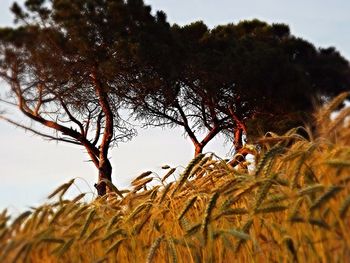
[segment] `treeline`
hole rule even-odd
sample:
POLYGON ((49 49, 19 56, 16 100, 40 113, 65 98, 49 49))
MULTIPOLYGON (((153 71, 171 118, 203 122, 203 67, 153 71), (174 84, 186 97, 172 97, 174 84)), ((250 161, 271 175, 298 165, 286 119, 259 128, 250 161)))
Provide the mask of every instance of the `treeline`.
POLYGON ((300 124, 311 121, 314 102, 321 102, 349 89, 350 79, 349 62, 334 48, 317 48, 309 42, 291 34, 288 26, 284 24, 269 24, 259 20, 243 21, 237 24, 220 25, 210 30, 202 21, 183 26, 168 23, 165 12, 152 13, 150 6, 144 4, 142 0, 51 0, 27 0, 22 7, 15 2, 11 9, 15 16, 16 25, 9 28, 0 28, 0 77, 8 83, 10 96, 1 100, 18 108, 22 113, 39 126, 27 126, 2 114, 0 118, 36 134, 53 140, 82 145, 87 151, 91 160, 99 171, 99 179, 96 187, 100 195, 106 194, 106 180, 111 181, 112 166, 108 158, 108 151, 116 142, 128 140, 135 135, 135 130, 123 116, 136 119, 147 126, 181 126, 194 144, 195 156, 202 152, 207 143, 219 134, 224 134, 234 145, 237 152, 242 146, 244 136, 253 141, 258 134, 271 130, 281 132, 300 124), (47 128, 44 132, 41 126, 47 128))

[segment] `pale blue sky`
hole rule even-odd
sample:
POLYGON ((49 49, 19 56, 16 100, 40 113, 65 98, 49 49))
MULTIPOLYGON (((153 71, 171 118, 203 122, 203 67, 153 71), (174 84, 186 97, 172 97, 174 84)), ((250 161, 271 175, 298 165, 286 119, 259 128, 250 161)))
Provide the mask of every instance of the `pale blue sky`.
MULTIPOLYGON (((335 46, 345 57, 350 58, 350 1, 340 0, 293 0, 247 0, 243 1, 231 0, 146 0, 156 10, 162 9, 167 13, 169 21, 184 24, 201 19, 211 27, 220 24, 255 18, 270 22, 283 22, 290 25, 292 33, 308 40, 318 46, 335 46)), ((78 179, 78 187, 84 191, 89 191, 96 179, 96 171, 90 163, 85 161, 89 159, 82 148, 62 144, 50 143, 0 121, 0 210, 7 207, 14 211, 22 210, 28 206, 37 204, 45 201, 45 197, 57 186, 73 177, 79 177, 84 179, 78 179)), ((139 135, 130 142, 123 144, 111 151, 113 169, 113 179, 119 187, 127 187, 131 178, 146 170, 151 170, 161 174, 160 166, 164 164, 177 165, 184 165, 192 157, 193 151, 191 143, 182 137, 182 129, 169 130, 153 129, 139 131, 139 135)), ((8 10, 11 0, 0 0, 0 25, 11 25, 11 16, 8 10)), ((219 139, 209 145, 205 151, 214 151, 224 157, 230 146, 223 147, 223 141, 219 139)))

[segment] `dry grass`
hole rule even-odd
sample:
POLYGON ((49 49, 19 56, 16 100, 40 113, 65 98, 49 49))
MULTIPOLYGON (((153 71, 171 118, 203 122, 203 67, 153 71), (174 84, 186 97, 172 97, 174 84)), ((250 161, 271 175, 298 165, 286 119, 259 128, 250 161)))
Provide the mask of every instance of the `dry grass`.
MULTIPOLYGON (((349 122, 343 122, 349 115, 349 110, 342 111, 333 122, 329 117, 331 112, 343 99, 345 95, 317 114, 317 131, 304 139, 295 129, 282 136, 271 134, 261 140, 263 151, 254 174, 231 168, 226 162, 211 156, 201 155, 192 161, 175 182, 166 184, 164 179, 158 178, 151 172, 144 173, 134 180, 130 191, 121 191, 111 186, 113 191, 106 197, 97 199, 90 203, 82 202, 83 194, 72 200, 65 200, 64 194, 74 181, 64 184, 51 194, 48 203, 25 212, 12 220, 4 210, 0 215, 0 262, 191 262, 299 262, 347 262, 350 257, 350 143, 349 122)), ((164 166, 164 178, 176 173, 175 168, 164 166)))

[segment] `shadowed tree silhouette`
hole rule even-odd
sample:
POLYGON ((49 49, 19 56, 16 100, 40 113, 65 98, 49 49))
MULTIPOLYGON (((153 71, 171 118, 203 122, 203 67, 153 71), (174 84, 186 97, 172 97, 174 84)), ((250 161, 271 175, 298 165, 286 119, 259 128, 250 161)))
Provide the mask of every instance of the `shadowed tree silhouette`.
POLYGON ((244 134, 253 141, 261 132, 272 131, 282 132, 310 120, 313 107, 313 100, 332 96, 349 89, 350 79, 348 62, 334 48, 316 49, 311 43, 290 34, 289 26, 282 24, 270 24, 257 20, 239 22, 238 23, 219 26, 211 30, 202 22, 196 22, 182 27, 175 25, 163 36, 148 42, 148 48, 141 61, 147 65, 148 73, 137 79, 145 85, 135 88, 130 100, 137 118, 143 120, 146 125, 157 126, 182 126, 194 145, 196 155, 202 152, 205 145, 219 133, 223 133, 233 142, 236 152, 242 147, 244 134))

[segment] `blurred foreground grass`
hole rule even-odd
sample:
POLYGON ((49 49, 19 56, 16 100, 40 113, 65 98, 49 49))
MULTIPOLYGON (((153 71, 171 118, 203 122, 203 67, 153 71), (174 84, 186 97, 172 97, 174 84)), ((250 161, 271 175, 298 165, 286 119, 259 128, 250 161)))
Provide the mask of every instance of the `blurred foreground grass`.
POLYGON ((249 173, 244 169, 233 169, 224 161, 212 155, 201 155, 191 161, 174 182, 166 179, 176 174, 177 169, 165 166, 163 178, 147 171, 135 179, 130 190, 119 190, 110 184, 113 191, 107 196, 88 203, 83 202, 84 193, 71 200, 67 200, 64 195, 71 185, 73 180, 59 187, 51 194, 47 203, 25 212, 12 220, 5 210, 0 214, 0 262, 193 262, 350 262, 350 256, 350 149, 349 108, 344 109, 331 121, 330 116, 348 94, 342 94, 327 106, 319 111, 315 117, 317 130, 312 133, 306 130, 301 133, 302 128, 294 129, 281 136, 271 133, 259 141, 262 148, 255 171, 249 173))

